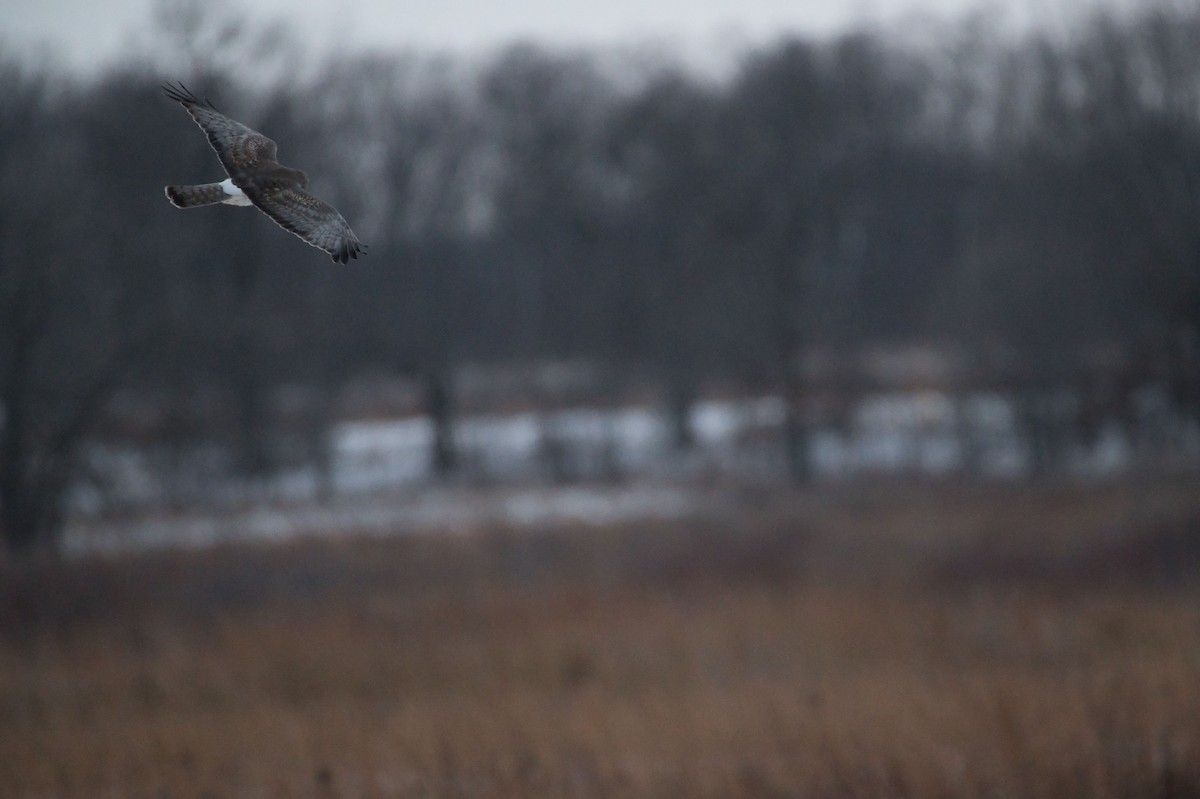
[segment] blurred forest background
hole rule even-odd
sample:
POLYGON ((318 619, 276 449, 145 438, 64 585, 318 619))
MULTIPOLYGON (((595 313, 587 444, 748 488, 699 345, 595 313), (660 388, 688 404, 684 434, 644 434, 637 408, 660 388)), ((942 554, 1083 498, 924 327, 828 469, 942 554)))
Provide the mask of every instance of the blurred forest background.
POLYGON ((835 481, 882 473, 997 480, 1187 472, 1200 466, 1200 12, 1193 3, 1148 4, 1132 17, 1096 16, 1069 31, 998 35, 984 16, 892 37, 868 30, 830 40, 789 39, 746 53, 728 76, 702 76, 664 57, 514 46, 486 59, 350 52, 310 69, 282 29, 256 27, 197 2, 160 5, 158 48, 86 81, 43 63, 0 58, 0 535, 13 554, 84 547, 102 521, 260 501, 327 503, 401 485, 477 486, 686 480, 835 481), (161 187, 224 177, 202 134, 158 86, 179 79, 226 113, 276 139, 284 163, 307 170, 316 193, 337 205, 371 249, 366 260, 341 269, 249 210, 176 211, 161 187))

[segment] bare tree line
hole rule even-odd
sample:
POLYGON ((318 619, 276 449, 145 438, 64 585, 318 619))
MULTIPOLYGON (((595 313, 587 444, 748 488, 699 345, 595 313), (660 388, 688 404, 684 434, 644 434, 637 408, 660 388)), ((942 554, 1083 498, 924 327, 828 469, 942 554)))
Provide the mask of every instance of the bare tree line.
MULTIPOLYGON (((287 461, 321 462, 338 391, 363 375, 399 374, 419 379, 436 431, 431 459, 440 475, 462 468, 452 441, 457 371, 466 365, 579 360, 597 365, 612 396, 652 385, 675 414, 678 446, 689 446, 688 410, 708 385, 777 393, 786 400, 785 466, 799 480, 808 474, 808 435, 820 394, 838 405, 863 386, 854 368, 813 370, 813 353, 851 354, 871 347, 926 341, 960 359, 950 390, 1002 389, 1017 398, 1039 468, 1054 469, 1063 444, 1111 421, 1155 448, 1171 447, 1139 420, 1137 392, 1156 387, 1182 421, 1200 419, 1200 15, 1185 5, 1165 4, 1123 21, 1099 16, 1068 38, 1034 34, 1009 45, 965 23, 939 47, 908 47, 865 32, 823 42, 794 39, 747 55, 728 81, 710 82, 669 63, 619 64, 600 55, 514 46, 482 66, 411 56, 342 57, 301 85, 247 86, 191 49, 184 81, 278 141, 287 161, 304 167, 372 246, 369 260, 336 270, 265 221, 225 209, 183 216, 162 200, 162 184, 215 177, 216 162, 193 126, 157 94, 162 77, 136 62, 85 85, 47 69, 0 62, 0 533, 11 550, 53 549, 68 488, 103 484, 112 465, 94 458, 95 441, 134 441, 183 481, 231 471, 252 482, 287 461)), ((190 27, 164 24, 163 36, 187 51, 190 27)), ((557 398, 538 394, 525 400, 549 411, 557 398)), ((546 452, 555 453, 553 425, 545 425, 546 452)))

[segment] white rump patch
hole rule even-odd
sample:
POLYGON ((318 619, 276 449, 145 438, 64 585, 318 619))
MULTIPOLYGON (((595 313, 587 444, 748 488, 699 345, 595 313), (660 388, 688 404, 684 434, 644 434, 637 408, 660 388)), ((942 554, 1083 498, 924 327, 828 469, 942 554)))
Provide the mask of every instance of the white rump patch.
POLYGON ((221 201, 224 204, 239 206, 248 206, 252 204, 249 199, 242 191, 242 190, 233 184, 232 179, 228 178, 219 184, 225 194, 229 197, 221 201))

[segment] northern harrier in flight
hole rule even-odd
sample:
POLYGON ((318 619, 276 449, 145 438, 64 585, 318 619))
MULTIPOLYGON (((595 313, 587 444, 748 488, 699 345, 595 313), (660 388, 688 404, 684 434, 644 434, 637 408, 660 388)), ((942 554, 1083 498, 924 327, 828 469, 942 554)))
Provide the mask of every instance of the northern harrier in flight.
POLYGON ((335 262, 345 263, 366 250, 337 209, 307 192, 308 179, 304 172, 283 166, 276 160, 277 146, 273 140, 219 113, 207 99, 202 101, 181 84, 162 87, 169 98, 180 103, 204 132, 229 177, 224 181, 199 185, 167 186, 164 191, 172 204, 181 209, 215 204, 254 205, 282 227, 311 245, 329 254, 335 262))

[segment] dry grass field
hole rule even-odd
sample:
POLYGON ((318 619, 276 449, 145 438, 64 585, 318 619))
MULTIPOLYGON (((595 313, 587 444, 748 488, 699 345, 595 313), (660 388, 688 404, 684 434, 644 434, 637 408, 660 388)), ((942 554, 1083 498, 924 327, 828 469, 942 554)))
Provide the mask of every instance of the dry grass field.
POLYGON ((1042 487, 898 486, 743 492, 727 513, 691 521, 615 527, 294 542, 66 563, 0 567, 0 796, 65 799, 231 797, 990 797, 1114 799, 1200 797, 1200 494, 1188 480, 1152 484, 1042 487))

